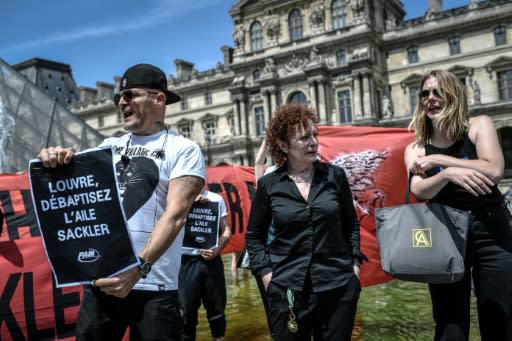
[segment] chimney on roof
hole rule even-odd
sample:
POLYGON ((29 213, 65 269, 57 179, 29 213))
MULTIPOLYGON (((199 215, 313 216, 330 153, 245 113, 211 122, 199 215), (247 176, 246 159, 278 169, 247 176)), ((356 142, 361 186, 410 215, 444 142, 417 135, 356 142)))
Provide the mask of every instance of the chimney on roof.
POLYGON ((227 65, 231 64, 232 62, 233 53, 234 49, 228 46, 225 45, 221 47, 221 50, 223 54, 224 60, 224 64, 227 65))
POLYGON ((443 8, 442 0, 428 0, 428 7, 427 12, 432 13, 442 12, 443 8))
POLYGON ((194 64, 190 62, 180 59, 175 59, 175 62, 174 60, 177 76, 177 78, 180 78, 190 76, 192 73, 194 68, 194 64))
POLYGON ((97 95, 97 100, 111 99, 113 97, 115 85, 113 84, 108 83, 100 81, 96 81, 97 95))
POLYGON ((80 102, 83 103, 90 103, 94 102, 97 98, 97 89, 89 87, 81 86, 79 88, 80 102))

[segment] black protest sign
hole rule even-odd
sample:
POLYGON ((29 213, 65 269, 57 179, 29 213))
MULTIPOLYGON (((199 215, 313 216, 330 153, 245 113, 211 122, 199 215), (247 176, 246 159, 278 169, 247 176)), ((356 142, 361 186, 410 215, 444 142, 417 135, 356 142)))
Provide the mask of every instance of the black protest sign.
POLYGON ((220 217, 219 216, 219 202, 209 202, 201 203, 196 201, 189 212, 185 226, 185 233, 183 242, 183 246, 186 247, 198 249, 209 249, 218 246, 219 226, 220 217))
POLYGON ((94 279, 110 276, 126 270, 138 264, 138 260, 134 252, 119 199, 117 183, 112 161, 112 150, 108 148, 100 148, 76 154, 68 165, 51 168, 44 168, 39 160, 31 160, 29 167, 29 172, 32 196, 39 226, 48 258, 58 287, 87 283, 94 279))

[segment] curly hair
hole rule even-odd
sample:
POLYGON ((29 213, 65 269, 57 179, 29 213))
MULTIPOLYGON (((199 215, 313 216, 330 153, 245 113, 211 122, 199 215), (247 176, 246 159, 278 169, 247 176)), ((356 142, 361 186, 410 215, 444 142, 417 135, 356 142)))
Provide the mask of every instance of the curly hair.
MULTIPOLYGON (((432 70, 425 75, 422 79, 418 96, 421 92, 424 84, 431 76, 437 80, 438 87, 442 90, 440 94, 445 103, 445 105, 436 121, 437 128, 446 129, 449 138, 453 140, 460 140, 469 127, 467 97, 465 87, 453 73, 443 70, 432 70)), ((409 127, 415 129, 418 142, 424 145, 429 143, 433 132, 433 122, 427 117, 427 113, 422 103, 421 98, 419 98, 413 117, 409 127)))
POLYGON ((270 122, 266 132, 267 145, 272 156, 273 162, 279 167, 283 166, 287 160, 287 156, 280 148, 277 141, 283 141, 289 144, 291 139, 295 134, 300 126, 306 129, 310 120, 315 124, 318 124, 318 119, 313 110, 303 105, 292 103, 278 107, 274 116, 270 122))

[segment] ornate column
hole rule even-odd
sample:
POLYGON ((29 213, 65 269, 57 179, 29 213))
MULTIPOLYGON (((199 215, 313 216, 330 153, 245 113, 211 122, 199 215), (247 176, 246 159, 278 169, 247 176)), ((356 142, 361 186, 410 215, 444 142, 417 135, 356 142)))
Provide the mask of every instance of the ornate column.
POLYGON ((364 67, 352 71, 352 75, 354 76, 354 118, 358 119, 365 117, 365 114, 369 114, 371 109, 371 96, 369 78, 371 74, 371 69, 364 67))
POLYGON ((273 114, 277 107, 277 91, 274 87, 273 89, 269 90, 270 94, 270 105, 269 120, 273 115, 273 114))
POLYGON ((235 134, 238 136, 243 135, 247 135, 248 131, 247 118, 247 97, 243 94, 232 95, 232 99, 234 102, 234 108, 235 134))
POLYGON ((365 72, 362 76, 363 88, 363 92, 362 96, 363 100, 362 112, 363 116, 368 118, 367 116, 372 112, 371 103, 369 78, 369 74, 365 72))
POLYGON ((353 91, 353 115, 354 119, 361 117, 362 117, 362 112, 363 112, 362 108, 361 87, 360 74, 353 72, 353 78, 354 82, 353 91))
POLYGON ((311 101, 311 107, 316 111, 314 112, 319 113, 318 100, 316 95, 317 93, 316 88, 317 90, 317 85, 315 80, 310 80, 309 82, 308 80, 309 89, 309 93, 311 101))
POLYGON ((244 96, 239 99, 240 103, 240 115, 241 135, 248 135, 248 126, 247 124, 248 120, 247 105, 246 100, 247 100, 245 96, 244 96))
POLYGON ((319 118, 321 123, 324 124, 329 121, 327 118, 326 98, 326 94, 325 87, 326 83, 325 80, 319 80, 317 81, 318 91, 318 112, 319 118))
POLYGON ((234 135, 236 136, 240 135, 240 109, 239 111, 240 106, 240 102, 237 98, 233 98, 234 120, 233 119, 234 129, 234 135))
POLYGON ((272 86, 266 86, 261 89, 261 93, 263 97, 263 101, 265 117, 265 123, 267 126, 272 117, 276 107, 276 101, 275 99, 276 95, 276 91, 275 86, 271 85, 272 86))
POLYGON ((269 95, 269 91, 267 90, 262 89, 261 92, 261 93, 263 100, 264 115, 265 119, 265 124, 267 125, 269 121, 270 117, 270 108, 269 95))

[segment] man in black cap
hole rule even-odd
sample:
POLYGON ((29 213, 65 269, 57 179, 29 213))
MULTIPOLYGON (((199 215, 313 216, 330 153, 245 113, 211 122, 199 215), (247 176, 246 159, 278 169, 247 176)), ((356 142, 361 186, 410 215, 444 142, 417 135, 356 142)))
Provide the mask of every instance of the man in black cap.
MULTIPOLYGON (((183 326, 178 300, 178 275, 180 266, 183 231, 182 227, 194 200, 204 186, 205 164, 200 148, 193 142, 169 130, 164 123, 166 105, 178 102, 180 97, 167 89, 167 81, 164 73, 157 67, 147 64, 139 64, 128 68, 121 79, 119 93, 112 99, 123 117, 123 126, 129 133, 118 138, 108 138, 99 146, 112 146, 114 152, 113 159, 116 168, 123 206, 134 248, 141 261, 141 265, 113 277, 97 279, 86 287, 77 322, 76 335, 77 340, 120 340, 129 326, 132 340, 170 340, 181 341, 183 326)), ((38 156, 47 168, 70 163, 75 151, 71 148, 58 147, 43 148, 38 156)))

